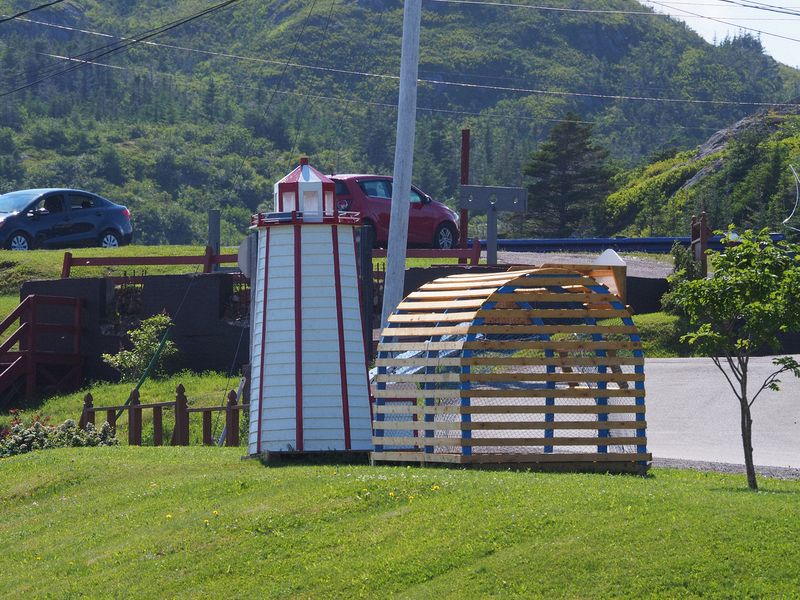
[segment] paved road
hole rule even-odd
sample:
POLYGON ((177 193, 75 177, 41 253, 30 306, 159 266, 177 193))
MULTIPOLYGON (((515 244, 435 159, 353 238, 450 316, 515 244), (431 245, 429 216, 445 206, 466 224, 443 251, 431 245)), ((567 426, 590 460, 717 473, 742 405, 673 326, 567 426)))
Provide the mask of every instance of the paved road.
MULTIPOLYGON (((709 359, 648 359, 645 366, 647 395, 648 449, 654 457, 743 464, 738 402, 723 376, 709 359)), ((782 378, 783 383, 779 392, 764 391, 753 407, 753 436, 754 462, 759 465, 800 468, 800 380, 789 374, 782 378)), ((771 359, 766 357, 751 360, 750 380, 761 382, 771 371, 771 359)))

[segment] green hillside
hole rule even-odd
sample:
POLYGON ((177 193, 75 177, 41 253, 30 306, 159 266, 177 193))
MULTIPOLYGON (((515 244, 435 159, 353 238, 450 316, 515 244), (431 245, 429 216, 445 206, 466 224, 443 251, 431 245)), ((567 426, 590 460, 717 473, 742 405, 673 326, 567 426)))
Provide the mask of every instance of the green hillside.
MULTIPOLYGON (((133 38, 213 5, 197 1, 70 0, 3 24, 0 48, 0 192, 23 187, 67 185, 91 189, 131 207, 140 242, 189 244, 203 239, 206 208, 223 208, 223 243, 236 243, 252 212, 270 200, 272 183, 290 169, 302 153, 324 171, 388 172, 392 166, 402 5, 399 0, 238 2, 117 52, 122 38, 133 38)), ((459 129, 467 126, 473 130, 472 181, 487 184, 522 185, 521 165, 554 124, 570 109, 595 124, 595 135, 621 165, 632 166, 657 153, 696 146, 715 131, 754 111, 747 103, 785 101, 798 95, 799 74, 765 56, 759 40, 746 36, 711 45, 679 23, 649 13, 634 0, 593 1, 593 13, 426 1, 423 13, 415 181, 441 200, 454 197, 458 180, 459 129), (652 98, 713 101, 709 103, 657 101, 652 98), (639 100, 608 98, 625 95, 639 100)), ((32 7, 29 1, 5 2, 4 14, 32 7)), ((555 2, 552 8, 571 8, 571 2, 555 2)))
MULTIPOLYGON (((790 215, 797 199, 796 184, 788 165, 800 166, 800 116, 772 111, 746 118, 718 133, 697 149, 679 153, 626 173, 620 177, 620 189, 607 198, 605 209, 613 229, 621 233, 633 235, 687 235, 690 216, 706 209, 712 229, 725 229, 730 222, 748 228, 767 228, 794 236, 795 232, 782 226, 782 221, 790 215)), ((800 227, 800 213, 788 225, 800 227)))
POLYGON ((799 482, 768 480, 759 493, 747 493, 743 476, 658 469, 649 477, 350 466, 291 466, 268 468, 253 460, 241 461, 242 449, 113 447, 48 450, 2 460, 0 535, 5 543, 0 558, 0 587, 6 597, 173 598, 511 598, 794 598, 800 585, 797 504, 799 482))

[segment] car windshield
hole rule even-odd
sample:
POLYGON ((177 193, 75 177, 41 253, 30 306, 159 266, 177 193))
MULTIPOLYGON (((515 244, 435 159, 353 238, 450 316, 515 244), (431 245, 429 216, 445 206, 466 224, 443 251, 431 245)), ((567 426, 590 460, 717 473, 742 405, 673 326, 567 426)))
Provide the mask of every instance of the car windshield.
POLYGON ((23 209, 34 199, 41 194, 41 192, 28 190, 23 190, 0 195, 0 214, 5 214, 18 212, 23 209))

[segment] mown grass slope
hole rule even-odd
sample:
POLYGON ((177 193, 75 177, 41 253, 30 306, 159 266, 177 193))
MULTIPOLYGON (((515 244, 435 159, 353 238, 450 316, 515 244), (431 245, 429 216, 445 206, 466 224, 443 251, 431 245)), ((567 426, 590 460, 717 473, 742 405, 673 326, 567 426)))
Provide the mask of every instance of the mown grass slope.
POLYGON ((349 466, 264 467, 257 461, 241 461, 241 448, 118 448, 50 450, 2 460, 0 538, 4 540, 0 561, 0 589, 15 597, 256 597, 271 598, 376 597, 455 598, 501 596, 562 598, 653 597, 792 597, 800 587, 800 521, 797 517, 800 482, 765 481, 761 492, 749 493, 741 476, 657 469, 648 477, 349 466))

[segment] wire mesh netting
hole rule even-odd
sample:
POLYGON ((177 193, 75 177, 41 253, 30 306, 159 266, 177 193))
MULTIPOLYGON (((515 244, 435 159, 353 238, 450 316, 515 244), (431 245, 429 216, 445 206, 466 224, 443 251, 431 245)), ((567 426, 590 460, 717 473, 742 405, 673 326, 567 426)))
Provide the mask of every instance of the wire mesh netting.
POLYGON ((589 454, 632 455, 644 452, 644 384, 643 357, 636 329, 621 301, 589 277, 550 271, 442 279, 425 286, 402 303, 380 343, 376 377, 376 442, 387 441, 379 450, 414 449, 430 454, 455 454, 467 457, 516 454, 563 455, 589 454))

